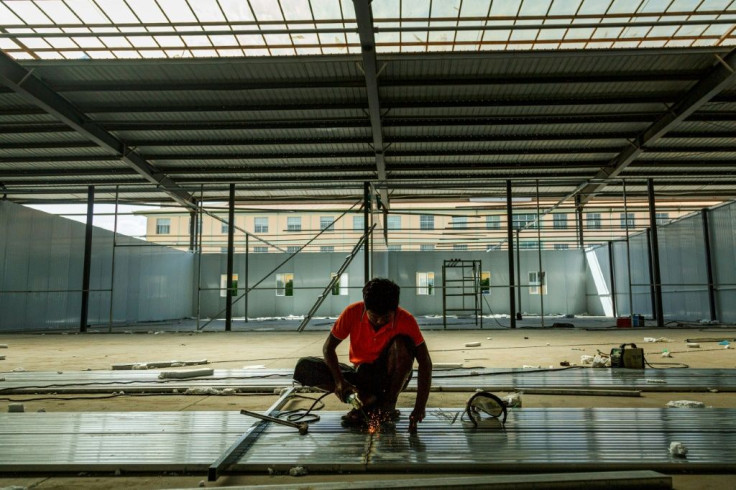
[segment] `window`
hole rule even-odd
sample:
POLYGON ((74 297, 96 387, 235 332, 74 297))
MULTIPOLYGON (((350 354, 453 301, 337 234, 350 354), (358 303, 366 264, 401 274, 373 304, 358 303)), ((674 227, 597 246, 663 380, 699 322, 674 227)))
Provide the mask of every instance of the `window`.
POLYGON ((538 247, 538 242, 534 240, 528 240, 524 241, 520 241, 519 246, 520 249, 537 249, 538 247))
POLYGON ((293 296, 293 281, 294 277, 293 273, 281 273, 276 275, 276 296, 293 296))
POLYGON ((451 222, 452 228, 457 229, 464 229, 468 227, 467 222, 468 224, 468 220, 466 216, 453 216, 451 220, 451 222))
POLYGON ((501 223, 500 216, 496 215, 492 215, 494 216, 486 216, 486 228, 489 229, 497 230, 501 229, 501 223))
POLYGON ((287 246, 286 251, 291 254, 299 251, 301 247, 299 246, 287 246))
POLYGON ((601 229, 601 213, 587 213, 586 215, 587 229, 601 229))
POLYGON ((254 233, 268 233, 268 217, 254 217, 254 233))
POLYGON ((434 272, 416 272, 416 287, 417 295, 434 295, 434 272))
POLYGON ((542 289, 542 294, 547 295, 546 274, 544 271, 529 271, 529 294, 538 295, 540 294, 540 285, 541 283, 542 289), (540 282, 540 276, 543 281, 540 282))
POLYGON ((353 219, 353 230, 358 231, 364 231, 365 225, 365 221, 364 216, 354 216, 353 219))
POLYGON ((421 244, 420 247, 420 251, 434 251, 435 249, 435 248, 434 244, 421 244))
MULTIPOLYGON (((227 297, 227 274, 221 274, 220 291, 220 297, 227 297)), ((237 290, 238 274, 233 274, 232 296, 234 297, 237 296, 237 290)))
POLYGON ((567 219, 568 215, 566 214, 558 213, 560 214, 553 214, 553 228, 556 229, 566 229, 567 227, 567 219))
POLYGON ((320 252, 334 252, 334 246, 321 246, 320 248, 320 252))
POLYGON ((328 232, 334 232, 334 217, 330 216, 321 216, 320 219, 320 230, 325 230, 328 232))
POLYGON ((301 217, 287 217, 287 231, 301 231, 301 217))
POLYGON ((224 234, 228 234, 229 232, 229 224, 226 222, 221 222, 221 233, 224 234))
POLYGON ((387 229, 392 230, 397 230, 401 229, 401 216, 388 216, 387 219, 387 229))
POLYGON ((453 250, 456 251, 467 251, 468 249, 468 245, 466 244, 454 244, 453 246, 453 250))
POLYGON ((622 229, 629 228, 635 228, 635 218, 634 213, 620 213, 620 225, 622 229))
POLYGON ((482 271, 480 279, 480 290, 482 295, 491 295, 490 282, 491 275, 490 271, 482 271))
POLYGON ((536 228, 536 214, 514 214, 512 219, 513 229, 536 228))
POLYGON ((253 251, 255 253, 268 253, 268 246, 254 246, 253 251))
POLYGON ((434 228, 434 216, 432 215, 420 215, 420 229, 423 230, 433 230, 434 228))
POLYGON ((228 247, 220 247, 220 252, 224 254, 227 254, 228 252, 228 247))
MULTIPOLYGON (((343 273, 340 277, 334 284, 332 288, 332 295, 348 295, 348 273, 343 273)), ((335 273, 331 273, 330 276, 331 280, 338 275, 335 273)))
POLYGON ((388 251, 400 251, 402 250, 402 246, 400 245, 388 245, 387 250, 388 251))
POLYGON ((156 223, 156 234, 169 234, 170 230, 171 218, 157 218, 156 223))
POLYGON ((567 244, 554 244, 554 249, 557 250, 565 250, 569 249, 569 245, 567 244))
POLYGON ((656 224, 661 226, 666 224, 670 221, 669 214, 670 213, 664 212, 662 213, 655 213, 656 224))

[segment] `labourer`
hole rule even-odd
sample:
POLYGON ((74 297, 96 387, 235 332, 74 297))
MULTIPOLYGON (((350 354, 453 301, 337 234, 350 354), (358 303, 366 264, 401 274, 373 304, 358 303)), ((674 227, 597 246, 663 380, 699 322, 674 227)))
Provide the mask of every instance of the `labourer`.
POLYGON ((310 382, 306 383, 297 377, 298 365, 294 377, 300 382, 332 391, 344 402, 348 402, 349 396, 356 393, 360 402, 341 419, 344 426, 363 426, 397 420, 401 414, 396 408, 398 395, 408 384, 411 378, 414 360, 418 362, 418 375, 416 400, 409 419, 409 432, 416 432, 418 423, 424 419, 426 405, 431 385, 432 364, 429 352, 416 320, 409 312, 399 306, 400 287, 389 279, 374 278, 363 287, 363 301, 347 306, 335 323, 323 346, 323 360, 312 358, 312 364, 308 367, 310 382), (337 345, 350 336, 349 358, 354 367, 339 363, 336 351, 337 345))

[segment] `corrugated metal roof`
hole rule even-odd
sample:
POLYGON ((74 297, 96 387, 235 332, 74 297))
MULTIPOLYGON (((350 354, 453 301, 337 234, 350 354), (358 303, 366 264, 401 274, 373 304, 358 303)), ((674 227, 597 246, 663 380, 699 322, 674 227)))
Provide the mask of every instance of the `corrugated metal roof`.
MULTIPOLYGON (((212 192, 227 194, 226 183, 235 182, 247 196, 277 197, 362 197, 362 181, 380 182, 365 77, 360 67, 361 57, 340 55, 267 59, 234 59, 130 61, 123 60, 21 63, 32 75, 70 102, 84 126, 96 128, 114 138, 111 148, 95 146, 95 132, 75 131, 54 114, 43 114, 43 105, 5 90, 0 94, 0 183, 9 189, 38 183, 72 185, 68 198, 86 200, 85 185, 102 182, 126 184, 122 192, 159 199, 167 194, 152 187, 150 193, 126 185, 143 180, 121 156, 131 150, 182 187, 210 184, 212 192)), ((513 186, 516 193, 537 189, 527 182, 542 177, 548 185, 544 194, 564 198, 586 183, 598 182, 602 168, 612 169, 638 141, 702 80, 719 67, 729 53, 723 49, 678 49, 380 55, 378 61, 378 92, 387 189, 396 200, 416 192, 401 179, 414 182, 428 195, 470 196, 480 192, 468 182, 488 178, 487 186, 503 186, 506 179, 528 179, 513 186), (564 184, 546 181, 568 179, 564 184)), ((620 177, 664 179, 666 187, 736 193, 736 178, 710 184, 707 178, 721 172, 725 176, 736 175, 736 89, 731 78, 720 93, 700 94, 706 102, 683 121, 669 124, 658 139, 648 139, 620 172, 620 177), (691 179, 700 172, 704 183, 691 179)), ((49 186, 25 199, 63 195, 49 186)), ((646 187, 632 182, 629 194, 646 193, 646 187)), ((611 183, 601 194, 621 193, 621 186, 611 183)))

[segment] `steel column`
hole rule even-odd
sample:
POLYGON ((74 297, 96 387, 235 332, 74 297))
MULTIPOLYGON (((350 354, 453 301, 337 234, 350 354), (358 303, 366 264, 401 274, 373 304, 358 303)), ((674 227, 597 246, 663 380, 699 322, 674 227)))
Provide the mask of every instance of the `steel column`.
POLYGON ((93 229, 94 205, 94 186, 88 186, 87 210, 85 234, 85 243, 83 263, 82 292, 80 322, 80 332, 86 332, 87 328, 89 308, 89 297, 92 249, 93 229))
POLYGON ((716 311, 715 294, 714 279, 713 275, 712 258, 710 238, 710 230, 708 214, 708 211, 705 207, 701 212, 703 231, 706 266, 708 289, 708 294, 710 318, 711 321, 715 321, 717 317, 716 311))
POLYGON ((655 315, 658 327, 664 327, 663 314, 661 276, 659 254, 657 225, 656 220, 656 208, 654 188, 653 183, 653 179, 649 178, 647 182, 651 235, 651 246, 650 250, 651 256, 651 262, 654 284, 654 297, 655 315))
MULTIPOLYGON (((368 234, 370 228, 369 219, 371 215, 372 203, 371 205, 370 182, 364 182, 364 201, 363 208, 364 224, 363 231, 364 235, 368 234)), ((363 249, 364 253, 364 283, 367 283, 371 278, 370 257, 371 251, 370 244, 371 242, 366 235, 366 238, 363 249)))
POLYGON ((576 219, 578 240, 578 245, 580 249, 584 250, 584 232, 583 227, 584 223, 583 218, 583 206, 580 195, 579 194, 575 196, 576 219))
POLYGON ((228 240, 227 263, 227 283, 226 306, 226 316, 225 331, 231 331, 232 327, 232 308, 233 286, 233 263, 234 235, 235 228, 234 215, 235 185, 231 183, 229 191, 229 203, 228 226, 228 240))
POLYGON ((615 276, 614 261, 614 250, 612 241, 608 241, 609 268, 609 272, 611 289, 610 293, 611 295, 613 318, 617 317, 616 298, 615 276))
POLYGON ((516 305, 514 277, 514 248, 513 225, 512 189, 511 181, 507 179, 506 184, 507 218, 507 230, 508 252, 509 287, 509 302, 510 328, 516 328, 516 305))
POLYGON ((196 248, 197 223, 197 211, 190 211, 189 236, 190 237, 189 244, 189 250, 193 252, 196 248))

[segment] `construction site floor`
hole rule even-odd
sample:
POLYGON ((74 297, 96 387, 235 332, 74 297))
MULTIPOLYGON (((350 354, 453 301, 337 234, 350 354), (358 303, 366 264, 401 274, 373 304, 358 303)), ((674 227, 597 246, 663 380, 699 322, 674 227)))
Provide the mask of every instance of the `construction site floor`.
MULTIPOLYGON (((289 330, 291 324, 264 331, 208 332, 180 331, 152 328, 145 333, 43 334, 0 334, 0 343, 8 346, 0 350, 0 378, 12 372, 42 372, 109 371, 113 364, 170 361, 206 360, 214 369, 291 369, 300 356, 319 355, 328 329, 310 330, 300 333, 289 330)), ((458 364, 467 369, 488 368, 559 367, 561 362, 580 363, 580 356, 606 352, 623 343, 633 342, 644 348, 647 360, 656 367, 675 368, 659 362, 678 363, 701 369, 736 369, 736 351, 719 344, 716 340, 736 338, 736 329, 711 328, 629 329, 600 328, 587 329, 443 330, 425 329, 425 337, 434 363, 458 364), (687 340, 699 342, 699 347, 687 347, 687 340), (657 343, 645 342, 645 337, 659 339, 657 343), (479 347, 464 347, 472 342, 481 342, 479 347), (672 358, 660 357, 666 349, 672 358)), ((277 394, 121 394, 126 388, 122 385, 116 394, 55 394, 0 395, 0 411, 7 412, 10 403, 23 403, 26 412, 151 412, 265 410, 276 400, 277 394)), ((294 477, 284 474, 227 475, 208 483, 206 473, 176 474, 115 474, 111 471, 106 473, 0 474, 0 488, 12 486, 47 489, 56 488, 193 488, 204 482, 207 487, 267 484, 308 484, 316 482, 342 482, 389 479, 391 475, 361 473, 323 473, 294 477)), ((663 408, 671 400, 695 400, 715 408, 736 409, 736 392, 658 392, 646 391, 638 397, 523 394, 523 408, 663 408)), ((729 473, 672 473, 674 489, 736 488, 736 472, 729 473)), ((462 407, 470 394, 467 390, 432 392, 428 404, 429 408, 462 407)), ((459 476, 457 472, 422 473, 412 474, 410 469, 400 477, 440 479, 443 475, 459 476)), ((330 395, 325 400, 325 411, 341 411, 348 408, 330 395)), ((414 401, 414 393, 403 393, 398 405, 409 410, 414 401)), ((343 360, 347 359, 347 342, 337 350, 343 360)), ((604 443, 616 444, 615 434, 604 443)))

